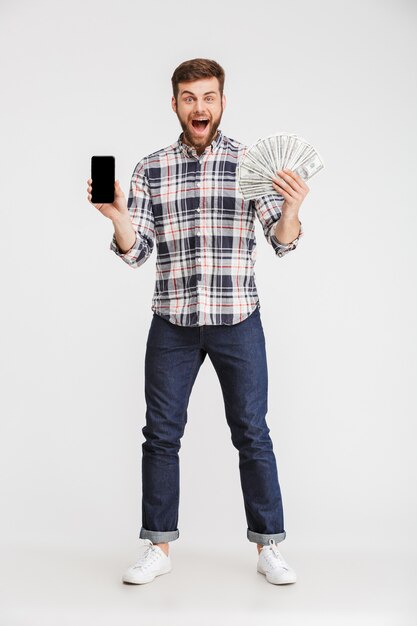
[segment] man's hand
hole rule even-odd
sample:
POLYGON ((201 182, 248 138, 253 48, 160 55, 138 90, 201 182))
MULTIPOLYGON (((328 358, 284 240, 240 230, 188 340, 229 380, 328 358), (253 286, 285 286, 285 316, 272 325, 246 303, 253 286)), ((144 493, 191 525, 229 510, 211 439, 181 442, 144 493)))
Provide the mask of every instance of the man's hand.
POLYGON ((274 189, 285 198, 281 208, 283 218, 298 218, 298 214, 300 206, 309 191, 309 188, 301 177, 293 171, 289 169, 284 169, 277 172, 280 177, 273 177, 272 182, 274 189))
POLYGON ((105 216, 113 221, 118 220, 121 218, 129 218, 129 213, 124 193, 121 188, 118 180, 115 181, 114 188, 114 203, 106 203, 96 204, 91 202, 92 196, 92 186, 93 182, 90 177, 87 181, 88 185, 87 190, 88 194, 87 197, 89 202, 105 216))

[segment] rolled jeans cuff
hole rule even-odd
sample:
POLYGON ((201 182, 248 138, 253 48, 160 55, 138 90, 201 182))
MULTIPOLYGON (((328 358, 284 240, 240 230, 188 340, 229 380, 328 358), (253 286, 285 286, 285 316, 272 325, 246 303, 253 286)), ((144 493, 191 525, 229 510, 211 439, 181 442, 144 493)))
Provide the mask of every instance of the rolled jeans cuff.
POLYGON ((164 543, 178 539, 179 535, 179 529, 172 531, 158 531, 148 530, 141 527, 139 537, 142 539, 150 539, 154 543, 164 543))
POLYGON ((286 530, 280 533, 270 534, 264 534, 252 531, 248 527, 247 532, 247 537, 249 541, 258 543, 264 545, 268 545, 270 539, 274 539, 276 543, 278 543, 284 540, 286 536, 286 530))

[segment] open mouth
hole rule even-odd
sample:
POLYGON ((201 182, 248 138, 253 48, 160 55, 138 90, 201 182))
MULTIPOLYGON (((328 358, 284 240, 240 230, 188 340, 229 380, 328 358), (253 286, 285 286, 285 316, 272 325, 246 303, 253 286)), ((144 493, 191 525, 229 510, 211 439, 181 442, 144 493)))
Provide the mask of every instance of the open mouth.
POLYGON ((208 118, 202 118, 200 119, 193 119, 192 121, 192 125, 195 130, 199 133, 203 133, 206 129, 209 123, 209 122, 208 118))

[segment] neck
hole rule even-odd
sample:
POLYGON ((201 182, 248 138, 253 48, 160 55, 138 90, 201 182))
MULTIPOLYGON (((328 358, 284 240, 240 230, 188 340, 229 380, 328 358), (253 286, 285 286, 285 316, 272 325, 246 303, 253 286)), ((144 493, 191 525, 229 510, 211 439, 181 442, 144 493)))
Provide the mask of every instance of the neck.
POLYGON ((181 138, 182 142, 191 147, 195 147, 198 154, 202 154, 207 146, 208 145, 209 145, 217 138, 219 134, 219 130, 217 128, 216 134, 211 140, 208 144, 202 147, 198 147, 194 146, 194 144, 189 143, 185 137, 184 132, 181 133, 181 138))

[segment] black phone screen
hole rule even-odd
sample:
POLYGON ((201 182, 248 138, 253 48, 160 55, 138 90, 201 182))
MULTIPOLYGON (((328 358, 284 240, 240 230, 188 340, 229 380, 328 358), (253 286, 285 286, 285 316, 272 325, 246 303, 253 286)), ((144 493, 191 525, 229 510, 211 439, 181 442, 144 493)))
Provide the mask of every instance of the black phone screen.
POLYGON ((92 156, 91 161, 92 196, 91 201, 93 204, 108 203, 114 203, 115 167, 115 160, 114 156, 92 156))

